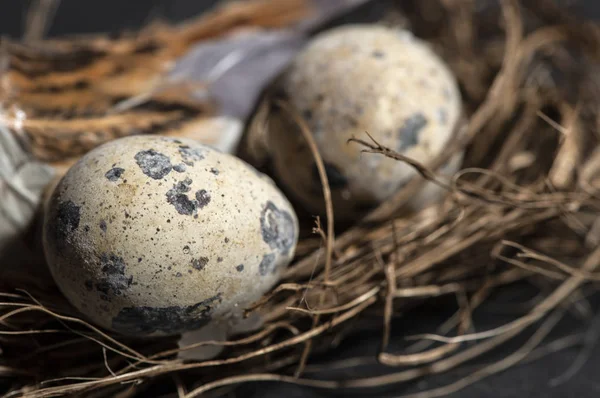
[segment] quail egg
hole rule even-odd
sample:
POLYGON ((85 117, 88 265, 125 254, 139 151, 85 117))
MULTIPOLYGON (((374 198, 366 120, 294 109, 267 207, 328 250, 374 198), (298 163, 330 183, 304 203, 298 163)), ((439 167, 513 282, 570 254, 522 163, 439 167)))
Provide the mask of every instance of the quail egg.
MULTIPOLYGON (((331 189, 336 220, 352 220, 391 196, 417 174, 409 165, 380 155, 362 154, 363 147, 356 143, 348 143, 348 139, 355 137, 369 141, 366 131, 380 144, 427 165, 446 148, 459 122, 461 111, 460 93, 454 77, 442 60, 423 42, 405 31, 372 24, 341 26, 316 36, 266 92, 264 101, 285 100, 305 120, 313 135, 323 160, 331 189)), ((269 117, 265 119, 264 139, 270 156, 275 176, 290 195, 312 212, 324 213, 324 203, 318 170, 308 147, 295 122, 286 111, 271 105, 269 117)), ((443 192, 438 187, 427 187, 413 201, 413 206, 419 206, 440 196, 443 192)), ((462 155, 458 154, 442 170, 452 174, 460 165, 462 155)))
POLYGON ((124 335, 147 336, 180 334, 238 314, 272 288, 294 255, 298 234, 298 220, 290 204, 270 179, 239 159, 188 139, 157 136, 134 136, 108 142, 86 154, 66 172, 46 204, 44 228, 44 248, 51 272, 58 286, 73 305, 96 324, 124 335))

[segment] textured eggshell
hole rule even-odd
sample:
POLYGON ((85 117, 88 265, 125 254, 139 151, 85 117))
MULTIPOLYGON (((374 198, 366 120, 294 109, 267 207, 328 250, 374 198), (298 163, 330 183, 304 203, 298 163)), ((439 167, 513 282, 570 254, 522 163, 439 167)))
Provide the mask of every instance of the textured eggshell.
POLYGON ((128 335, 169 335, 200 328, 214 319, 226 319, 258 299, 274 285, 294 254, 298 233, 298 222, 292 207, 270 179, 241 160, 190 140, 155 136, 135 136, 112 141, 89 152, 72 167, 57 186, 47 205, 44 230, 44 246, 50 269, 59 287, 75 307, 100 326, 128 335))
MULTIPOLYGON (((266 99, 283 98, 306 120, 325 163, 337 219, 350 219, 391 196, 417 174, 409 165, 380 155, 361 154, 362 145, 346 142, 353 137, 369 140, 365 132, 369 133, 381 144, 425 164, 431 161, 447 147, 459 120, 461 111, 461 100, 456 81, 446 65, 427 45, 407 32, 376 25, 348 25, 325 32, 317 36, 298 56, 290 67, 271 87, 266 99)), ((275 173, 287 190, 311 211, 322 213, 324 209, 322 190, 315 162, 296 124, 285 111, 272 107, 267 123, 266 141, 272 157, 275 173)), ((439 196, 439 189, 429 188, 418 200, 439 196)), ((446 171, 453 172, 460 165, 460 155, 448 164, 446 171)))

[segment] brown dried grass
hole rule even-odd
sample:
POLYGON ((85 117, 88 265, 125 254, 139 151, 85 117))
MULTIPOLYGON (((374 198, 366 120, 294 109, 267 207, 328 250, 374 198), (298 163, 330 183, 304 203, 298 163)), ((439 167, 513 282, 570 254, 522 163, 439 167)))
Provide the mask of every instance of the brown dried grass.
MULTIPOLYGON (((170 383, 180 397, 194 397, 249 381, 280 381, 326 389, 366 388, 401 383, 464 366, 534 326, 534 332, 519 349, 449 385, 412 396, 425 397, 441 396, 527 360, 581 343, 586 337, 569 335, 544 347, 540 346, 567 309, 585 302, 584 286, 592 286, 600 277, 599 221, 600 195, 599 115, 600 91, 595 75, 600 61, 600 30, 594 25, 578 21, 546 0, 488 2, 488 9, 476 11, 474 0, 432 0, 401 2, 415 32, 431 41, 454 69, 463 90, 468 121, 451 148, 427 168, 375 142, 368 134, 348 144, 364 146, 365 156, 386 156, 411 164, 423 178, 415 180, 352 227, 333 237, 333 210, 329 201, 326 228, 317 220, 314 236, 300 241, 297 258, 278 287, 256 305, 266 316, 263 329, 228 342, 204 342, 226 347, 218 359, 189 363, 175 359, 176 341, 167 338, 144 341, 126 340, 106 333, 81 320, 57 291, 19 281, 18 290, 4 289, 0 305, 0 375, 10 381, 8 397, 24 396, 34 398, 70 395, 130 397, 156 383, 170 383), (383 340, 377 362, 400 370, 383 376, 343 380, 325 380, 302 377, 312 351, 327 349, 344 334, 346 325, 368 314, 379 316, 383 340), (392 318, 418 304, 445 295, 456 296, 458 311, 437 332, 415 337, 417 351, 388 352, 392 318), (542 284, 550 290, 533 301, 525 314, 489 330, 472 333, 472 314, 498 287, 520 281, 542 284), (443 203, 409 215, 402 208, 427 179, 447 188, 449 195, 443 203), (459 150, 468 149, 464 168, 449 181, 440 179, 434 171, 459 150)), ((320 172, 324 187, 328 186, 325 172, 320 172)), ((311 142, 310 130, 302 129, 307 140, 311 142)), ((313 145, 313 154, 320 165, 318 153, 313 145)))

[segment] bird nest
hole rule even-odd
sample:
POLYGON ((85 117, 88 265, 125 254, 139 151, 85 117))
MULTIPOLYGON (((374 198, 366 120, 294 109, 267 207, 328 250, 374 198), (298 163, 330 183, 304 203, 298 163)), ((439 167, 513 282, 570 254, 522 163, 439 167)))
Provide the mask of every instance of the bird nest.
MULTIPOLYGON (((130 339, 108 333, 84 321, 49 281, 41 256, 32 256, 31 263, 3 278, 0 309, 0 372, 8 397, 93 396, 134 396, 158 385, 183 397, 194 397, 216 391, 222 393, 240 383, 255 381, 280 381, 326 389, 362 389, 406 382, 464 365, 529 330, 525 344, 498 361, 473 372, 450 386, 430 391, 428 396, 443 395, 521 362, 543 342, 566 309, 585 296, 585 287, 597 280, 600 263, 600 155, 598 134, 600 101, 597 68, 600 57, 600 28, 579 20, 550 1, 466 1, 432 0, 390 2, 401 14, 389 13, 383 24, 397 24, 396 15, 418 36, 428 40, 456 73, 463 95, 466 121, 449 148, 432 165, 423 166, 379 144, 367 134, 348 143, 364 147, 364 156, 386 156, 411 165, 421 175, 354 225, 338 231, 333 228, 334 209, 330 204, 326 219, 308 219, 309 229, 299 243, 296 256, 279 285, 250 310, 263 313, 264 323, 257 331, 235 336, 231 341, 209 341, 179 347, 176 338, 130 339), (327 350, 361 327, 361 319, 378 319, 382 345, 375 360, 393 370, 384 377, 322 379, 310 372, 310 355, 327 350), (413 349, 400 353, 389 348, 392 337, 402 336, 402 330, 390 331, 393 318, 439 298, 456 301, 456 312, 440 328, 420 337, 413 349), (473 316, 493 292, 520 281, 536 286, 541 293, 508 322, 475 333, 473 316), (428 181, 442 186, 449 193, 443 201, 415 213, 404 212, 404 205, 428 181), (200 345, 223 346, 221 353, 211 360, 184 360, 177 354, 200 345), (463 168, 450 179, 440 178, 435 171, 457 152, 466 150, 463 168)), ((324 183, 324 199, 330 196, 324 183)))

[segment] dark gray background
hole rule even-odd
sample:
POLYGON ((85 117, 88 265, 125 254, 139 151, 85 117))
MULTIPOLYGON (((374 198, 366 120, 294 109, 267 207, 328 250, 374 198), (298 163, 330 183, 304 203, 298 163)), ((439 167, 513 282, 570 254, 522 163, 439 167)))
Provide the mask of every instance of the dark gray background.
MULTIPOLYGON (((449 396, 462 398, 481 397, 520 397, 600 397, 600 348, 593 346, 589 359, 583 368, 567 382, 555 387, 550 386, 549 380, 567 370, 581 352, 582 347, 574 347, 525 365, 520 365, 502 373, 488 378, 449 396)), ((195 15, 214 4, 217 0, 151 0, 137 1, 115 0, 62 0, 57 14, 50 31, 51 35, 91 32, 118 32, 124 29, 135 29, 159 17, 176 21, 195 15)), ((269 383, 256 383, 240 387, 234 395, 241 397, 264 398, 285 397, 289 398, 349 396, 365 397, 398 396, 451 383, 474 369, 468 368, 409 384, 385 389, 380 391, 338 392, 320 391, 288 385, 269 383)), ((400 329, 403 335, 424 331, 430 331, 450 314, 455 298, 448 297, 435 304, 420 309, 395 322, 394 329, 398 335, 400 329)), ((502 321, 503 317, 510 320, 514 315, 506 312, 506 304, 525 301, 529 293, 525 287, 515 286, 504 291, 476 314, 476 324, 479 330, 483 330, 502 321)), ((374 355, 377 351, 381 332, 376 329, 360 332, 342 342, 340 346, 326 355, 316 356, 313 362, 324 362, 348 357, 374 355)), ((0 34, 16 37, 21 35, 28 1, 0 0, 0 34)), ((323 378, 352 378, 383 373, 390 370, 374 365, 365 367, 316 375, 323 378)), ((555 331, 554 336, 597 329, 598 325, 568 316, 555 331)), ((600 1, 590 0, 580 3, 582 14, 592 18, 600 17, 600 1)), ((508 346, 485 358, 483 362, 496 360, 519 345, 508 346)), ((362 10, 355 15, 363 19, 370 14, 378 15, 377 7, 368 11, 362 10)), ((399 349, 405 344, 400 337, 393 342, 392 349, 399 349)), ((596 311, 600 301, 598 297, 591 299, 596 311)), ((154 390, 146 396, 159 396, 161 392, 154 390)))

